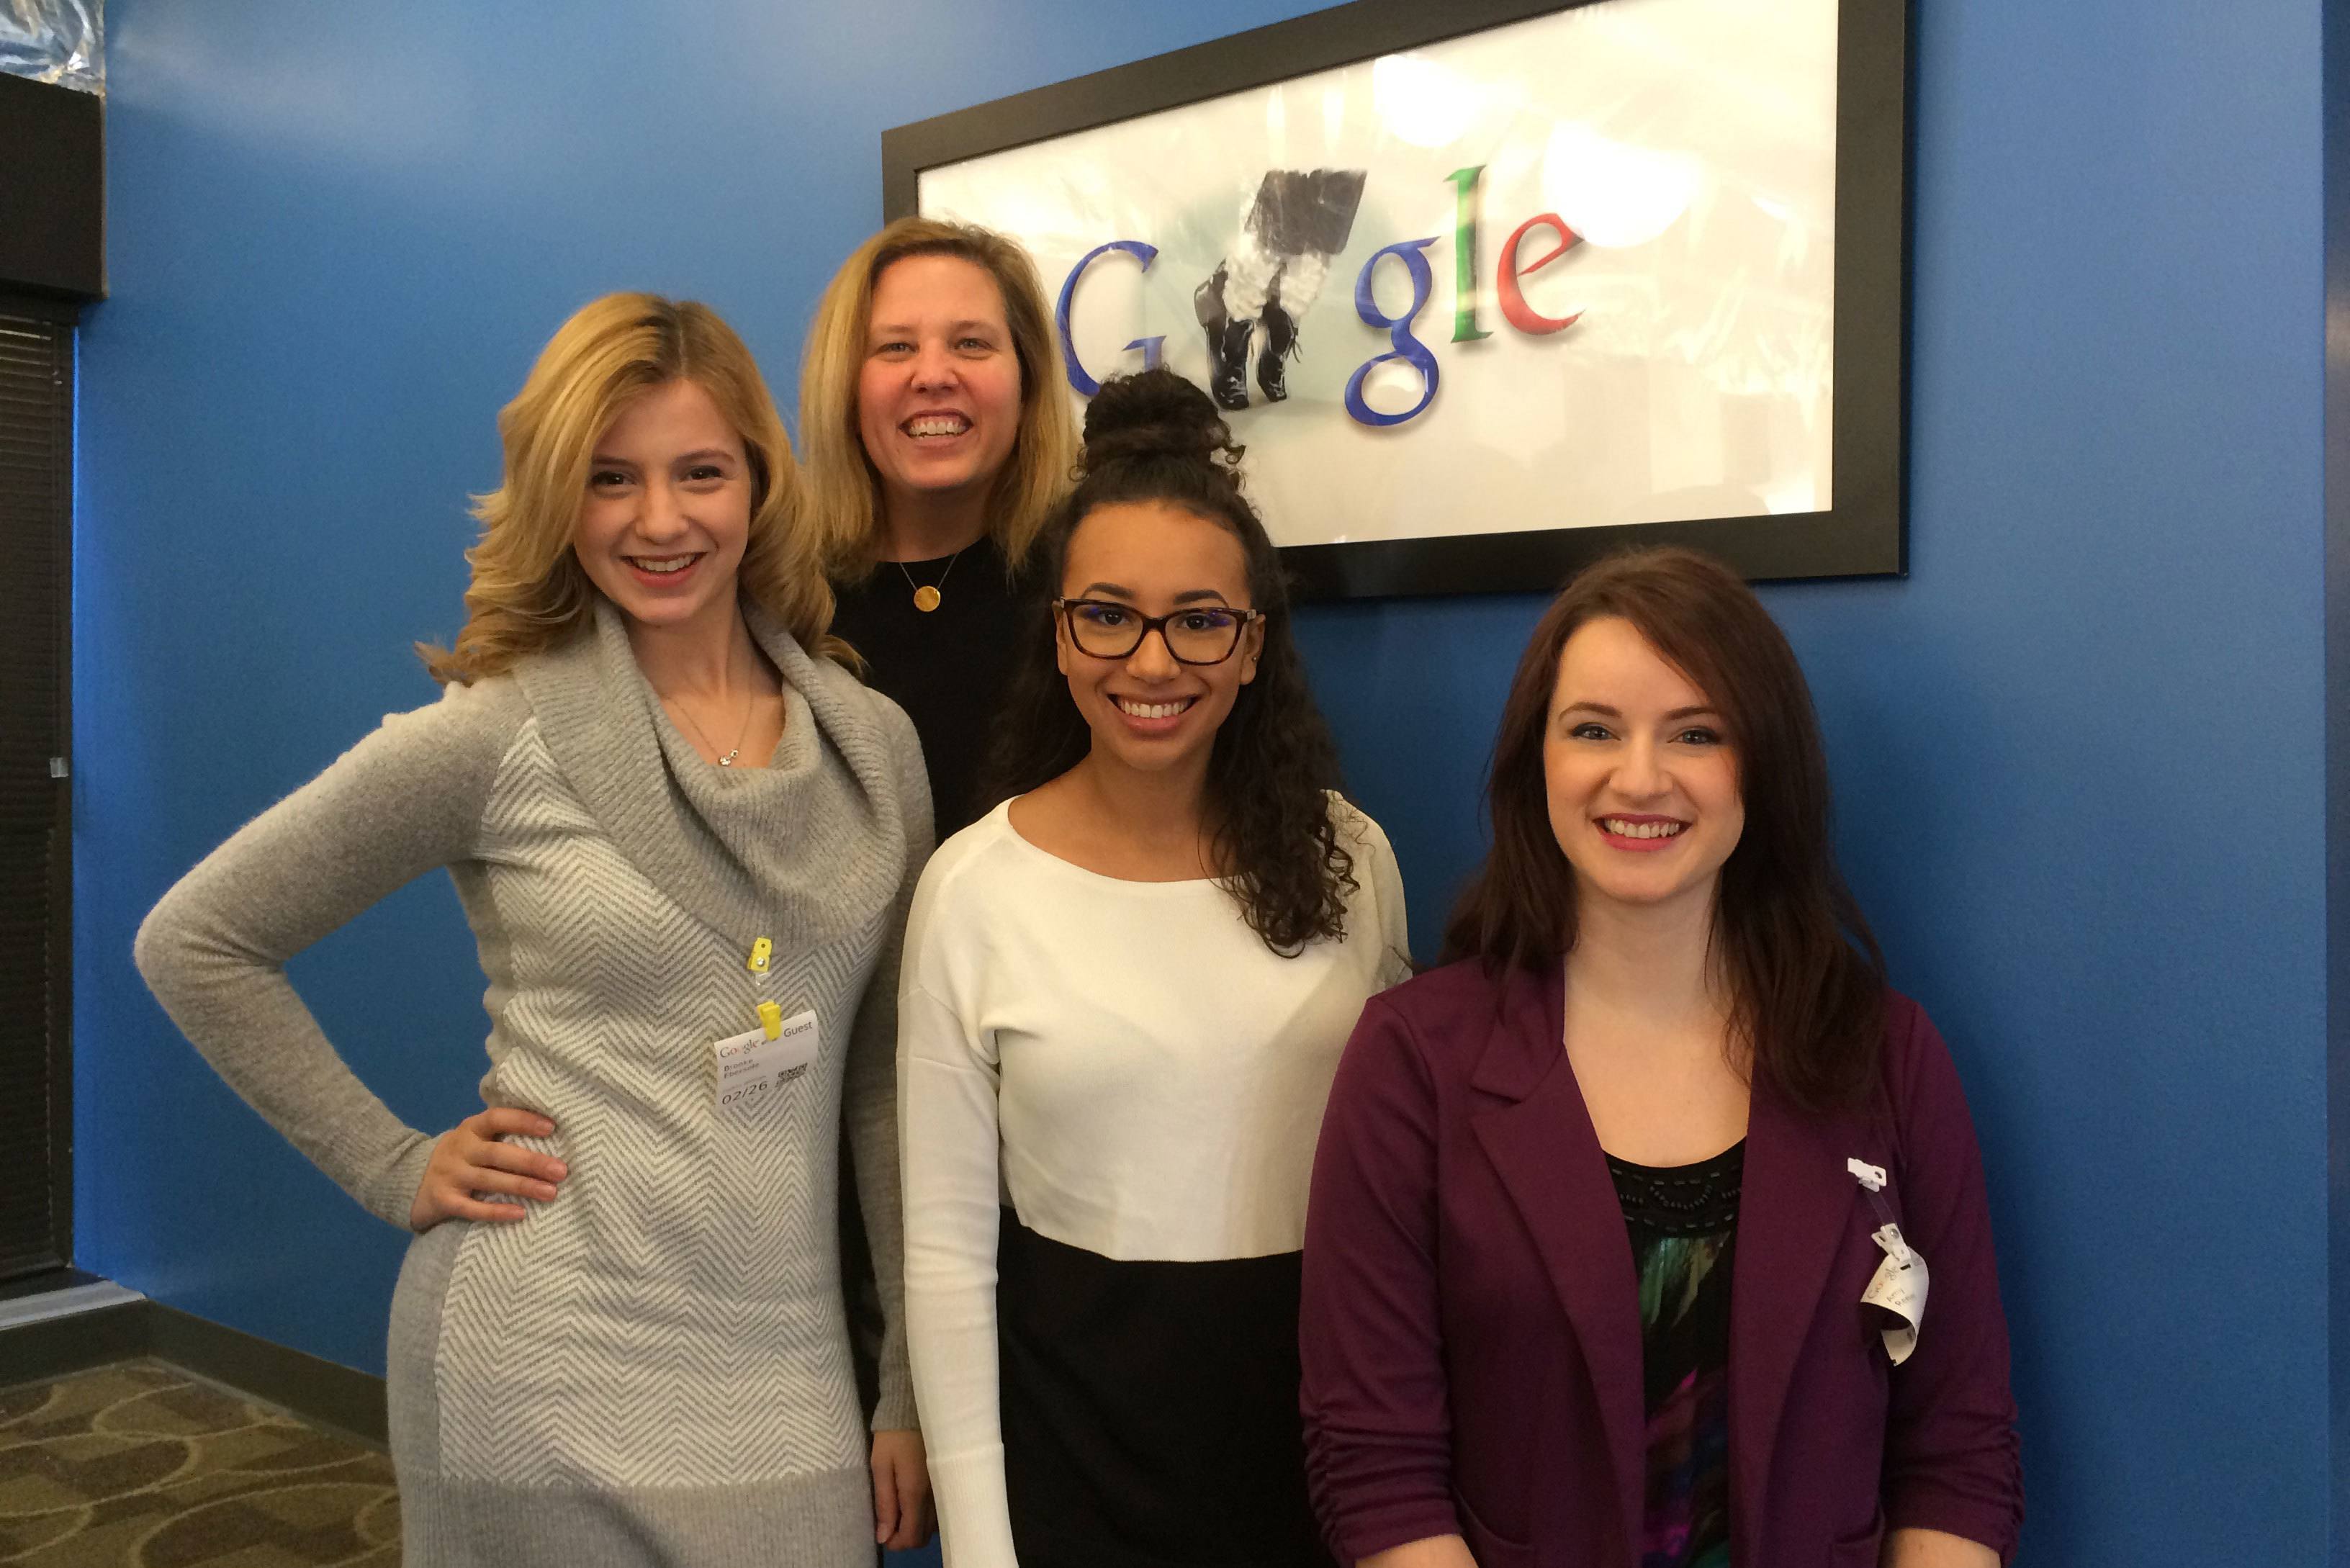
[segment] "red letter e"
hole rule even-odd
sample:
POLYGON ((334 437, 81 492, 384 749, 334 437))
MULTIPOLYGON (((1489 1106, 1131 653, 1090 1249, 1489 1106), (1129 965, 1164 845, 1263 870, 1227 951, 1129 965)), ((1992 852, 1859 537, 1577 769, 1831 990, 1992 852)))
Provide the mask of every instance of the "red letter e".
POLYGON ((1544 335, 1562 330, 1579 319, 1580 312, 1559 319, 1536 313, 1526 302, 1520 286, 1519 277, 1534 273, 1563 256, 1582 240, 1554 212, 1536 215, 1518 226, 1501 247, 1497 275, 1497 292, 1503 314, 1514 328, 1530 335, 1544 335), (1555 230, 1562 238, 1558 247, 1522 268, 1516 261, 1520 244, 1531 230, 1544 225, 1555 230))

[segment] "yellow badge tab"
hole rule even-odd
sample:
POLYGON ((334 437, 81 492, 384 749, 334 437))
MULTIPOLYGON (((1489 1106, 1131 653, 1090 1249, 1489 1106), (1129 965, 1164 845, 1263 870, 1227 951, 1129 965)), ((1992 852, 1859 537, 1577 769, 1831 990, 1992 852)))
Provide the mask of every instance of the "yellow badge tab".
POLYGON ((756 1010, 766 1039, 774 1040, 781 1036, 783 1020, 779 1005, 771 1000, 759 1002, 756 1010))
POLYGON ((770 939, 762 937, 755 940, 751 949, 746 966, 753 973, 764 974, 769 971, 773 945, 770 939))

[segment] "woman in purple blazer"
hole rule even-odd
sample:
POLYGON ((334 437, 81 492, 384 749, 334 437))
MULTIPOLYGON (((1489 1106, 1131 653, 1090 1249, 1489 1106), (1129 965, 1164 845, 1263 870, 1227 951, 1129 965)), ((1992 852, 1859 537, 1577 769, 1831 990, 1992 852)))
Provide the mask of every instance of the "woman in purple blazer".
POLYGON ((1302 1331, 1310 1482, 1341 1563, 1398 1568, 1951 1568, 2012 1558, 2022 1512, 2007 1347, 1977 1143, 1950 1058, 1918 1006, 1886 988, 1878 950, 1831 859, 1826 772, 1807 687, 1783 637, 1737 576, 1697 554, 1659 550, 1612 559, 1581 575, 1543 619, 1521 662, 1503 716, 1489 794, 1494 847, 1451 919, 1444 966, 1372 1000, 1346 1052, 1321 1134, 1305 1235, 1302 1331))

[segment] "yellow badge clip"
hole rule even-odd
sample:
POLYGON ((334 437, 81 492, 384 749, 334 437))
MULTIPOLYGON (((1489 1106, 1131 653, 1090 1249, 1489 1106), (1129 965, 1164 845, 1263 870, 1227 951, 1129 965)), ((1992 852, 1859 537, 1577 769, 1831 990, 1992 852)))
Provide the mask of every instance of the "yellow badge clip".
POLYGON ((762 937, 755 940, 751 949, 747 962, 747 969, 752 972, 764 975, 769 971, 773 945, 770 939, 762 937))
POLYGON ((764 1001, 757 1004, 757 1012, 766 1040, 775 1040, 781 1036, 783 1020, 779 1004, 772 1001, 764 1001))

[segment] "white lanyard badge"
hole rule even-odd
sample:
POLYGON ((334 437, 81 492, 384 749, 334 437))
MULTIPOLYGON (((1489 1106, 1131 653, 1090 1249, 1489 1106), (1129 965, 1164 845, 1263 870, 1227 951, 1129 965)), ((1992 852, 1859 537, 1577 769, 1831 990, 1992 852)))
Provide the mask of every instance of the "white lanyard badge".
POLYGON ((1904 1238, 1881 1192, 1887 1182, 1885 1169, 1854 1158, 1846 1165, 1865 1192, 1880 1224, 1871 1237, 1887 1253, 1862 1296, 1864 1303, 1882 1308, 1901 1320, 1899 1324, 1880 1331, 1892 1363, 1898 1367, 1914 1353, 1930 1282, 1926 1261, 1904 1238))

